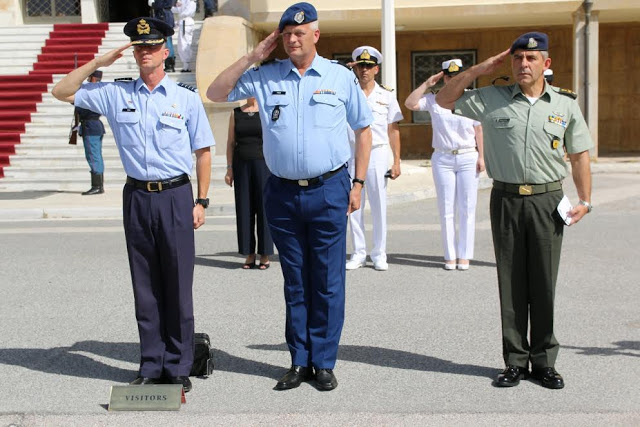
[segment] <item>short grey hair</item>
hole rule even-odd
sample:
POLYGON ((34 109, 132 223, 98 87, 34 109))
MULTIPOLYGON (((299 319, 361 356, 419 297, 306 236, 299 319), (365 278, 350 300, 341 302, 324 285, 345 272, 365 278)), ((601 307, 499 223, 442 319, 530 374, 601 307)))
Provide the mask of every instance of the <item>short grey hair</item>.
POLYGON ((319 21, 317 20, 310 23, 310 28, 312 31, 319 30, 319 21))

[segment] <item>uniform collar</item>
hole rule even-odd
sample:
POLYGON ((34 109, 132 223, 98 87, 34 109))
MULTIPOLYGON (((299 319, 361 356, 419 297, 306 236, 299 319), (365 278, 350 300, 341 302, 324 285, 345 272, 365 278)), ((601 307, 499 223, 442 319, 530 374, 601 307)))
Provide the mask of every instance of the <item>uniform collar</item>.
MULTIPOLYGON (((323 76, 328 70, 329 64, 331 64, 327 60, 316 53, 316 54, 312 62, 307 71, 311 70, 315 71, 318 75, 323 76)), ((286 60, 281 62, 281 73, 282 79, 289 75, 289 73, 293 72, 297 74, 297 69, 289 58, 286 60)))
MULTIPOLYGON (((540 97, 538 98, 541 99, 549 100, 552 98, 553 94, 552 95, 553 90, 551 89, 551 85, 547 84, 545 80, 544 85, 544 90, 540 97)), ((512 99, 518 95, 518 94, 522 94, 522 96, 526 98, 526 97, 521 90, 520 86, 517 83, 513 85, 511 93, 511 97, 512 99)))
MULTIPOLYGON (((166 74, 156 87, 155 90, 162 90, 166 96, 173 96, 175 89, 176 84, 169 78, 168 74, 164 73, 166 74)), ((134 90, 138 93, 144 86, 148 90, 143 80, 139 77, 135 82, 134 90)))

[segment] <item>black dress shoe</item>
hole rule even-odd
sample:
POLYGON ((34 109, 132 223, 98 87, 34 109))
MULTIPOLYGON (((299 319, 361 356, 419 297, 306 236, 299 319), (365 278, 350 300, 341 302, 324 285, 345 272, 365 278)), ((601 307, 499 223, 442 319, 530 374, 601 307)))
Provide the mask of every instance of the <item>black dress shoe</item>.
POLYGON ((277 390, 286 390, 298 387, 302 382, 310 380, 312 376, 312 370, 308 367, 304 367, 296 365, 292 365, 292 366, 284 376, 279 380, 274 389, 277 390))
POLYGON ((525 379, 529 377, 529 372, 527 368, 520 367, 513 365, 508 365, 504 371, 498 375, 494 383, 498 387, 510 387, 517 386, 520 382, 521 379, 525 379))
POLYGON ((174 377, 169 377, 167 381, 171 384, 178 384, 182 385, 185 393, 189 392, 192 388, 192 384, 188 376, 178 376, 174 377))
POLYGON ((154 378, 144 377, 140 376, 130 383, 130 385, 150 385, 163 384, 163 381, 159 378, 154 378))
POLYGON ((338 382, 336 378, 331 369, 316 369, 316 381, 318 389, 322 391, 330 391, 334 389, 338 386, 338 382))
POLYGON ((551 389, 562 389, 564 386, 564 381, 561 375, 552 367, 547 367, 543 368, 534 368, 531 374, 532 378, 540 382, 541 386, 551 389))

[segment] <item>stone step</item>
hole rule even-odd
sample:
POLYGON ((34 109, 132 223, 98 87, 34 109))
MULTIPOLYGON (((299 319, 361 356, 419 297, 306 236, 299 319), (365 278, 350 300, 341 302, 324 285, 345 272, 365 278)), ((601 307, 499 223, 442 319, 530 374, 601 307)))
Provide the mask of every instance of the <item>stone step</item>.
POLYGON ((53 31, 53 24, 39 24, 33 25, 29 25, 18 26, 2 27, 0 29, 0 38, 4 39, 10 37, 15 36, 15 41, 19 43, 23 35, 37 34, 44 35, 48 36, 49 32, 53 31))

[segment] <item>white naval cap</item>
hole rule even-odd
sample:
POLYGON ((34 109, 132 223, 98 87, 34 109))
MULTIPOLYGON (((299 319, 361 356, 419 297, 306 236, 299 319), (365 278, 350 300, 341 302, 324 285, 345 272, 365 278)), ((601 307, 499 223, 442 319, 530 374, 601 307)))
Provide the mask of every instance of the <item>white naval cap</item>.
POLYGON ((546 69, 548 70, 544 70, 544 76, 553 76, 553 70, 551 69, 546 69))
POLYGON ((446 75, 452 75, 456 74, 461 71, 461 70, 463 66, 462 61, 459 59, 453 59, 446 61, 442 62, 442 69, 446 75))
POLYGON ((352 58, 357 64, 361 63, 377 65, 383 62, 383 58, 382 54, 375 48, 370 46, 361 46, 352 51, 352 58))

